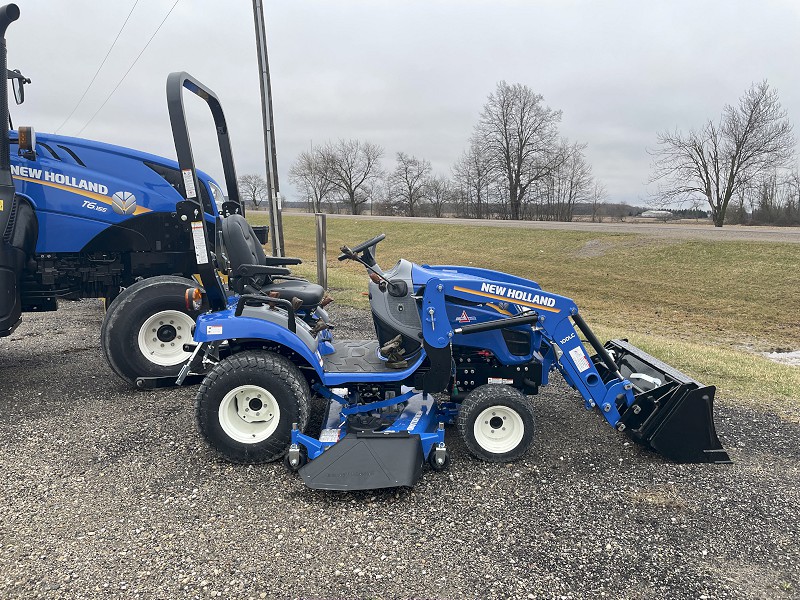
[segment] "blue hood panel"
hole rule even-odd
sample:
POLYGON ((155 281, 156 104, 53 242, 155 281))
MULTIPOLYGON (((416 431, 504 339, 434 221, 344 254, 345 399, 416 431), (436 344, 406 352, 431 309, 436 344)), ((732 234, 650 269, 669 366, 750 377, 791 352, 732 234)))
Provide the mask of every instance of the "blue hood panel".
MULTIPOLYGON (((182 197, 172 184, 180 181, 177 161, 114 145, 77 138, 37 133, 36 157, 33 161, 16 153, 17 132, 11 131, 11 162, 17 193, 27 198, 35 208, 39 224, 38 253, 62 253, 79 252, 96 236, 109 227, 148 213, 172 213, 182 197), (164 173, 171 177, 172 183, 165 178, 164 173)), ((207 206, 216 217, 216 207, 207 182, 214 181, 205 173, 198 171, 207 206)))

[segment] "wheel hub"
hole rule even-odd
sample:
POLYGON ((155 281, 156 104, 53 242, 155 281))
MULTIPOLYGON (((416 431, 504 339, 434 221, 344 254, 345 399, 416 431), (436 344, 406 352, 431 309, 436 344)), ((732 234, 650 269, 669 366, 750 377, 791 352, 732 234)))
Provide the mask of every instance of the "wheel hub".
POLYGON ((177 330, 173 324, 166 324, 160 326, 156 332, 156 336, 160 342, 171 342, 175 340, 177 336, 177 330))
POLYGON ((218 413, 220 425, 227 435, 239 442, 249 444, 255 444, 267 439, 276 431, 280 418, 280 410, 277 402, 272 394, 262 387, 253 385, 242 385, 228 392, 224 397, 220 404, 218 413))
POLYGON ((156 365, 167 367, 183 364, 191 354, 183 350, 183 344, 192 340, 191 330, 194 325, 194 320, 190 315, 176 310, 166 310, 154 314, 144 321, 139 331, 138 338, 139 349, 143 356, 156 365))
POLYGON ((488 408, 481 412, 474 424, 474 435, 477 442, 483 449, 496 454, 502 454, 513 450, 522 441, 524 434, 524 424, 521 417, 517 411, 507 406, 497 405, 488 408))

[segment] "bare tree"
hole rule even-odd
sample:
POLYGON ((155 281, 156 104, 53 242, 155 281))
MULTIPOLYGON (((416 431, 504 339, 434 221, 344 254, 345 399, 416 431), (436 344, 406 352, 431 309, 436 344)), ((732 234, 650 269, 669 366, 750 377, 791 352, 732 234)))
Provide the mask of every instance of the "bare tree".
POLYGON ((289 180, 305 194, 311 211, 321 213, 323 201, 328 197, 332 189, 331 175, 328 169, 328 164, 323 153, 318 149, 301 152, 289 170, 289 180))
POLYGON ((430 177, 426 183, 429 201, 435 217, 440 219, 443 215, 443 211, 446 204, 451 200, 452 194, 452 186, 450 181, 442 175, 435 175, 430 177))
POLYGON ((786 213, 789 218, 789 224, 796 224, 800 223, 800 171, 795 167, 787 176, 785 180, 785 209, 786 213))
POLYGON ((694 214, 695 222, 698 222, 700 217, 704 213, 703 206, 705 203, 703 199, 696 196, 694 199, 690 201, 690 211, 694 214))
POLYGON ((431 166, 428 160, 408 155, 402 152, 397 152, 397 164, 389 179, 389 184, 393 197, 397 203, 402 208, 406 215, 411 217, 418 216, 418 208, 426 196, 426 183, 431 171, 431 166))
POLYGON ((473 134, 469 148, 453 167, 453 175, 460 189, 467 206, 473 209, 468 216, 473 216, 478 219, 484 218, 489 194, 489 186, 492 176, 492 169, 486 153, 477 134, 473 134))
POLYGON ((362 142, 358 140, 340 140, 336 143, 327 143, 321 151, 325 159, 327 172, 330 178, 331 185, 344 197, 345 201, 349 203, 352 214, 360 214, 363 206, 369 199, 366 193, 371 183, 382 175, 380 160, 383 154, 383 148, 369 142, 362 142))
POLYGON ((546 175, 534 182, 534 188, 531 199, 536 201, 535 210, 535 217, 542 220, 571 221, 573 217, 573 211, 576 204, 590 201, 592 192, 593 180, 591 168, 584 155, 585 144, 571 144, 566 140, 562 140, 558 152, 560 157, 556 162, 555 167, 546 175))
POLYGON ((601 183, 595 180, 590 198, 591 210, 591 222, 602 222, 603 216, 601 211, 602 205, 605 201, 607 197, 607 192, 605 186, 601 183))
POLYGON ((658 147, 652 151, 655 156, 652 180, 661 182, 660 197, 665 200, 684 200, 694 195, 702 195, 710 204, 714 226, 723 227, 727 206, 738 190, 748 186, 759 175, 785 165, 792 158, 795 141, 786 111, 782 108, 776 91, 769 88, 767 81, 751 86, 740 99, 737 106, 726 105, 718 122, 709 121, 699 130, 690 130, 687 135, 677 131, 658 133, 658 147))
POLYGON ((748 202, 751 207, 751 222, 755 224, 788 225, 797 225, 800 221, 800 211, 797 204, 800 200, 800 191, 797 187, 800 183, 800 176, 796 170, 782 174, 774 171, 760 178, 755 185, 751 187, 748 202))
POLYGON ((510 85, 502 80, 484 105, 476 131, 493 170, 504 179, 508 191, 507 195, 511 219, 520 219, 522 203, 532 183, 547 175, 558 163, 561 157, 558 152, 558 124, 561 118, 561 111, 555 111, 544 105, 542 96, 534 93, 529 87, 518 84, 510 85))
POLYGON ((267 200, 269 196, 269 190, 266 182, 261 176, 253 174, 248 174, 238 177, 238 186, 244 205, 249 201, 255 208, 259 208, 260 204, 267 200))
MULTIPOLYGON (((725 215, 725 221, 731 224, 745 224, 747 221, 747 211, 746 204, 749 192, 748 188, 740 187, 736 192, 730 203, 725 215)), ((689 199, 693 207, 699 204, 703 205, 707 204, 707 200, 701 196, 697 196, 689 199)))

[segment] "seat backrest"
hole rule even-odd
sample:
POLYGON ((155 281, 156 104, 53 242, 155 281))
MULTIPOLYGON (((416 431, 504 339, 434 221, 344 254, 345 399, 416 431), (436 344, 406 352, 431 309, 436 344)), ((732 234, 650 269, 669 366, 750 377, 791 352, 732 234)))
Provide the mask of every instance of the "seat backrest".
POLYGON ((235 273, 239 266, 249 264, 264 265, 266 261, 266 255, 250 224, 242 215, 232 214, 222 219, 222 239, 226 251, 231 273, 235 273))

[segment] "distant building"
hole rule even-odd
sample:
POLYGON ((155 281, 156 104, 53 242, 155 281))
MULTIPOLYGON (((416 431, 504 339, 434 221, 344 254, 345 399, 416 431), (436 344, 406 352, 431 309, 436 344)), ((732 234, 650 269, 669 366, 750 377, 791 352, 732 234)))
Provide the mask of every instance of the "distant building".
POLYGON ((664 210, 649 210, 642 212, 640 216, 644 218, 660 218, 664 219, 673 218, 674 216, 672 212, 664 210))

